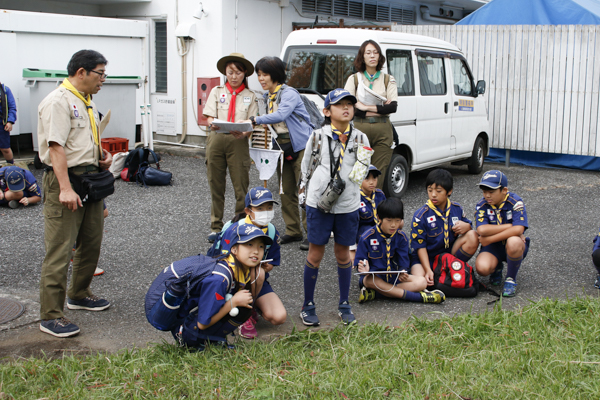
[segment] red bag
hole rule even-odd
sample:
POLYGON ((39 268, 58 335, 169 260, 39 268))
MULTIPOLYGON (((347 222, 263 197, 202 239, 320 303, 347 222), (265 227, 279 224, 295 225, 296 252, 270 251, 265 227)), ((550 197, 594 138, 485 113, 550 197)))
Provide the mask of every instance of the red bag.
POLYGON ((448 253, 444 253, 435 257, 433 263, 432 268, 434 275, 434 286, 438 289, 444 292, 447 297, 475 297, 478 293, 478 282, 475 276, 474 268, 465 262, 448 253))
POLYGON ((129 182, 130 181, 128 177, 128 168, 125 168, 121 171, 120 176, 123 181, 129 182))

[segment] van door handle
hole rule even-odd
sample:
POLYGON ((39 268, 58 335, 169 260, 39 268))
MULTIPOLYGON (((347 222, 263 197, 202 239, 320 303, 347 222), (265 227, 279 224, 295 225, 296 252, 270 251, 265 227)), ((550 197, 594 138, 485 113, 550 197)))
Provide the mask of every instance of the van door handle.
POLYGON ((457 102, 456 100, 454 103, 454 106, 458 106, 459 104, 458 100, 457 102))
POLYGON ((444 106, 444 110, 447 115, 448 112, 449 104, 447 101, 444 106))

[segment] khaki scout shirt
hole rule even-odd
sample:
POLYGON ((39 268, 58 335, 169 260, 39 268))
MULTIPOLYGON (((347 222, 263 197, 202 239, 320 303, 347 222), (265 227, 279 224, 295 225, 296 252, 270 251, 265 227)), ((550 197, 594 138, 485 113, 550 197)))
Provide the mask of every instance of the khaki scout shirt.
MULTIPOLYGON (((47 165, 52 166, 49 149, 49 142, 56 142, 64 148, 68 168, 78 166, 93 165, 98 166, 100 155, 99 147, 95 144, 87 110, 85 104, 65 87, 58 87, 42 100, 38 108, 38 132, 39 154, 41 161, 47 165)), ((95 119, 94 123, 99 124, 99 117, 95 104, 91 102, 95 119)))
MULTIPOLYGON (((382 72, 378 78, 373 82, 373 86, 372 90, 379 95, 380 95, 391 101, 397 101, 398 93, 397 88, 397 84, 394 77, 390 74, 387 91, 385 87, 384 73, 382 72)), ((355 79, 353 73, 348 79, 344 88, 344 89, 348 90, 351 94, 356 95, 355 79)), ((368 89, 370 84, 369 80, 365 77, 364 73, 358 73, 358 79, 362 79, 363 82, 368 89)))
MULTIPOLYGON (((281 122, 276 124, 272 125, 276 132, 279 134, 285 133, 289 133, 289 129, 284 121, 281 122)), ((275 113, 278 109, 278 104, 275 102, 273 105, 273 113, 275 113)), ((267 110, 269 106, 268 102, 267 101, 267 110)))
MULTIPOLYGON (((211 90, 204 109, 203 114, 208 117, 211 117, 226 121, 228 116, 230 100, 232 96, 228 89, 224 86, 217 86, 211 90)), ((246 88, 236 95, 236 99, 235 122, 241 120, 247 120, 251 116, 258 116, 258 105, 255 94, 247 88, 246 88)))

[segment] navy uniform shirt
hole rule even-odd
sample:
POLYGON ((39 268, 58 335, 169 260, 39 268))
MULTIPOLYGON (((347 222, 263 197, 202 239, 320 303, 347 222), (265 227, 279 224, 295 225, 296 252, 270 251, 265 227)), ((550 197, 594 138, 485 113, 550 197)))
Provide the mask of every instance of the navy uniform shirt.
POLYGON ((508 197, 498 209, 494 209, 483 197, 476 206, 475 219, 476 228, 483 225, 489 224, 494 225, 507 224, 511 224, 515 226, 524 226, 525 230, 528 228, 528 220, 525 206, 523 200, 516 194, 508 192, 508 197))
MULTIPOLYGON (((387 237, 382 234, 375 228, 371 228, 362 235, 357 244, 357 248, 354 263, 356 267, 361 260, 367 259, 369 263, 369 267, 370 271, 387 271, 387 257, 386 241, 387 237)), ((402 231, 398 231, 390 238, 390 270, 395 271, 404 269, 408 270, 410 266, 409 257, 409 240, 406 234, 402 231)), ((382 279, 393 282, 397 277, 394 275, 383 275, 382 279)))
MULTIPOLYGON (((359 211, 359 225, 356 242, 358 243, 360 238, 364 232, 370 228, 375 227, 376 223, 374 219, 374 209, 372 204, 367 197, 363 195, 362 190, 361 191, 361 195, 359 211)), ((371 196, 374 200, 376 208, 383 200, 387 198, 381 189, 375 189, 371 196)))
MULTIPOLYGON (((23 191, 23 197, 30 197, 37 196, 41 197, 42 195, 41 190, 37 183, 36 179, 30 171, 25 169, 21 169, 25 179, 25 188, 23 191)), ((8 187, 5 180, 5 170, 9 167, 0 168, 0 189, 4 192, 8 191, 8 187)), ((3 199, 4 200, 0 200, 0 204, 6 204, 9 202, 3 199)))
MULTIPOLYGON (((450 202, 450 212, 448 216, 448 234, 449 244, 446 248, 444 229, 444 220, 439 216, 426 204, 415 212, 412 220, 411 243, 411 247, 416 251, 421 248, 427 249, 429 259, 431 264, 436 256, 446 252, 450 253, 457 236, 452 229, 453 225, 458 221, 462 221, 471 225, 471 221, 465 217, 464 211, 459 203, 455 202, 450 202)), ((440 213, 445 216, 447 209, 440 213)))

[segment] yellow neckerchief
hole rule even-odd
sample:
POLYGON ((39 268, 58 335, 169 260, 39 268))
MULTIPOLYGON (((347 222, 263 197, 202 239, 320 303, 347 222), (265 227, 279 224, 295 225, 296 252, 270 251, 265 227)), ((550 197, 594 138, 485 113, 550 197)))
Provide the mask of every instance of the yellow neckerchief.
POLYGON ((268 231, 268 225, 264 227, 259 226, 254 223, 251 219, 249 215, 247 215, 244 220, 245 224, 248 224, 253 225, 257 227, 263 231, 265 233, 269 232, 268 231))
POLYGON ((250 279, 249 272, 244 275, 243 271, 237 269, 235 264, 235 260, 234 255, 230 253, 228 257, 224 259, 224 260, 231 269, 233 274, 234 280, 238 282, 243 286, 244 286, 248 283, 250 279))
POLYGON ((394 233, 388 237, 384 235, 380 228, 380 224, 377 224, 377 230, 381 236, 385 239, 386 245, 386 253, 387 267, 387 271, 391 271, 391 240, 396 233, 398 231, 394 231, 394 233))
POLYGON ((505 203, 509 196, 508 192, 506 196, 504 199, 501 204, 497 207, 493 205, 490 204, 490 205, 495 212, 496 214, 496 220, 497 225, 500 225, 502 222, 501 211, 505 203))
MULTIPOLYGON (((332 124, 331 123, 332 134, 335 135, 337 136, 341 144, 340 151, 340 157, 338 165, 338 172, 341 172, 342 165, 344 156, 345 150, 347 143, 350 130, 350 125, 349 123, 347 127, 343 133, 339 130, 332 124)), ((335 140, 335 136, 334 137, 335 140)))
POLYGON ((445 216, 436 208, 430 200, 427 201, 427 206, 433 210, 444 222, 444 238, 445 248, 450 248, 449 237, 449 226, 448 221, 451 208, 451 203, 449 199, 447 199, 447 204, 446 209, 445 216))
MULTIPOLYGON (((83 97, 79 91, 75 88, 66 77, 63 82, 60 86, 65 88, 71 92, 85 104, 88 113, 93 134, 94 141, 96 145, 100 146, 98 128, 95 121, 95 117, 93 112, 93 108, 91 105, 91 99, 89 94, 87 97, 87 99, 83 97)), ((100 147, 100 158, 102 155, 102 151, 100 147)))
POLYGON ((377 213, 375 199, 375 191, 372 192, 370 197, 366 195, 362 188, 360 190, 361 195, 365 197, 370 203, 373 209, 373 216, 375 224, 378 225, 379 223, 379 219, 377 213))
POLYGON ((272 93, 269 93, 269 108, 268 113, 273 113, 273 109, 275 100, 278 92, 281 88, 282 84, 278 85, 272 93))

